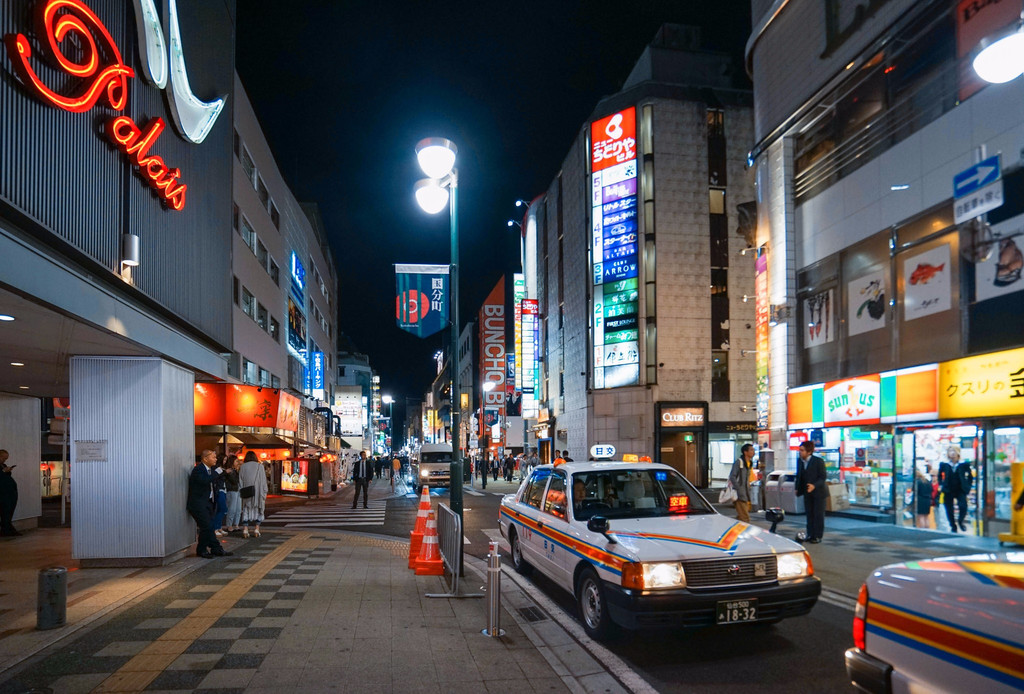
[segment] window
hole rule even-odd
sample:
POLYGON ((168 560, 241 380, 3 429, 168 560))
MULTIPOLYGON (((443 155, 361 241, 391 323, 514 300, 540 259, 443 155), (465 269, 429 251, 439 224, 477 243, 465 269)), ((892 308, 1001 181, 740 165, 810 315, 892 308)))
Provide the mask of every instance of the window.
POLYGON ((280 214, 278 209, 271 199, 270 206, 270 212, 271 220, 275 227, 276 228, 280 229, 280 214))
POLYGON ((280 286, 280 272, 278 264, 271 257, 269 260, 269 274, 275 285, 280 286))
POLYGON ((271 375, 271 387, 276 389, 280 389, 280 378, 275 375, 271 375))
POLYGON ((256 175, 256 169, 254 161, 246 148, 241 144, 240 160, 243 172, 250 183, 254 182, 256 175))
POLYGON ((709 189, 709 208, 710 214, 725 214, 725 190, 712 188, 713 189, 709 189))
POLYGON ((247 219, 242 215, 240 232, 244 242, 253 252, 255 255, 257 249, 258 239, 256 233, 247 219))
POLYGON ((233 204, 232 225, 232 229, 238 231, 239 229, 240 210, 237 204, 233 204))
POLYGON ((244 287, 242 289, 242 308, 245 313, 254 319, 256 318, 256 301, 252 293, 244 287))
POLYGON ((268 371, 261 367, 258 369, 259 379, 259 384, 265 386, 270 386, 270 375, 268 371))
POLYGON ((242 379, 244 383, 251 384, 256 384, 258 376, 258 368, 256 364, 243 357, 242 360, 242 379))
POLYGON ((261 176, 257 175, 256 190, 259 198, 265 209, 269 209, 270 199, 269 192, 261 176))
POLYGON ((730 399, 729 384, 729 373, 728 352, 723 350, 712 350, 712 401, 727 401, 730 399))
POLYGON ((269 334, 275 341, 280 342, 280 326, 278 321, 274 318, 270 316, 269 323, 269 334))
POLYGON ((240 284, 237 276, 233 276, 232 293, 233 303, 239 306, 239 290, 240 284))
POLYGON ((548 479, 551 475, 551 470, 539 470, 533 473, 527 486, 523 492, 521 500, 524 504, 540 509, 548 479))
POLYGON ((269 258, 269 254, 265 246, 261 241, 257 240, 257 248, 256 255, 258 260, 263 268, 266 269, 268 266, 269 258))
POLYGON ((266 308, 262 304, 258 304, 256 319, 257 324, 264 330, 268 329, 269 314, 266 308))
POLYGON ((565 473, 560 472, 554 472, 551 476, 551 478, 547 493, 544 500, 543 511, 559 518, 565 518, 567 506, 566 481, 565 473))
POLYGON ((623 469, 573 474, 573 515, 576 520, 587 520, 595 514, 611 518, 665 517, 684 514, 709 514, 715 512, 685 479, 675 471, 623 469))

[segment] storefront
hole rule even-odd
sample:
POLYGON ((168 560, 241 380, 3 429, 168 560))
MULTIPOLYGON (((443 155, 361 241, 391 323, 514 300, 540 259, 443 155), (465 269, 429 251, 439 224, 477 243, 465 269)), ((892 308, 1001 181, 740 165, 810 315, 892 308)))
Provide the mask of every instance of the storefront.
POLYGON ((755 422, 725 422, 713 421, 708 423, 708 456, 712 486, 724 485, 728 478, 733 463, 740 455, 742 446, 748 443, 757 445, 757 430, 755 422))
POLYGON ((1012 503, 1011 464, 1020 460, 1024 439, 1024 349, 1016 349, 789 390, 789 467, 794 469, 799 442, 809 439, 816 443, 816 452, 825 460, 830 482, 844 483, 852 510, 881 515, 899 526, 951 531, 946 502, 954 511, 954 523, 960 522, 960 509, 954 499, 947 499, 939 484, 940 469, 965 481, 966 511, 963 526, 969 534, 994 536, 1008 528, 1012 503))
POLYGON ((696 486, 703 488, 708 486, 709 481, 708 458, 708 429, 707 422, 708 404, 704 402, 660 402, 656 404, 657 424, 655 430, 655 447, 659 454, 658 461, 671 466, 677 470, 696 486))

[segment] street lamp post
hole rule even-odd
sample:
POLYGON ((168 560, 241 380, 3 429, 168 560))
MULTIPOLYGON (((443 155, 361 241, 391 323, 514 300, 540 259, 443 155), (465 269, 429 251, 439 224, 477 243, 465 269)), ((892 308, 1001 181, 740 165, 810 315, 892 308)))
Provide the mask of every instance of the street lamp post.
MULTIPOLYGON (((458 173, 454 166, 458 149, 452 141, 442 138, 427 138, 416 144, 417 159, 422 170, 430 178, 419 181, 415 188, 417 203, 428 213, 437 214, 448 204, 450 212, 450 231, 451 251, 449 280, 451 299, 451 320, 449 358, 451 415, 452 459, 450 466, 450 502, 452 510, 459 516, 461 524, 463 517, 463 477, 459 430, 460 413, 458 400, 460 391, 458 364, 459 319, 458 244, 458 173)), ((462 563, 460 543, 460 573, 462 563)))

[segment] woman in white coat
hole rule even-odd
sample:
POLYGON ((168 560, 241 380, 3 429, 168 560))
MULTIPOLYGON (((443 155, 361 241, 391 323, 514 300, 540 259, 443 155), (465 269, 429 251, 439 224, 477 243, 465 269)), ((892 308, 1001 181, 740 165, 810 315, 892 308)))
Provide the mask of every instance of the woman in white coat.
POLYGON ((249 537, 249 524, 254 524, 254 537, 260 537, 260 523, 264 520, 265 506, 268 489, 265 471, 254 452, 248 451, 239 472, 239 487, 242 509, 241 517, 243 528, 243 537, 249 537), (247 487, 253 487, 253 494, 247 497, 248 492, 247 487))

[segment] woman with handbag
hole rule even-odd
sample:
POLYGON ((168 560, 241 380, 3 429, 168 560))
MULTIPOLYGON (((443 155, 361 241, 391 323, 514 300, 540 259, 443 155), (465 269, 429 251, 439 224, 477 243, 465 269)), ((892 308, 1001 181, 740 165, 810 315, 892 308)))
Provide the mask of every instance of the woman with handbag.
POLYGON ((225 463, 225 471, 224 478, 226 490, 227 514, 225 521, 225 528, 227 532, 235 532, 241 529, 240 523, 241 515, 241 502, 239 491, 238 461, 234 455, 229 455, 225 463))
POLYGON ((265 505, 268 489, 266 475, 262 465, 253 451, 248 451, 239 472, 239 493, 241 500, 242 514, 243 537, 249 538, 249 524, 255 524, 254 537, 260 537, 260 524, 264 519, 265 505))
POLYGON ((751 496, 750 491, 750 478, 752 473, 754 450, 753 444, 747 443, 741 449, 741 455, 733 464, 729 477, 729 484, 735 492, 736 497, 733 503, 736 510, 737 519, 744 522, 750 522, 749 513, 751 496))

